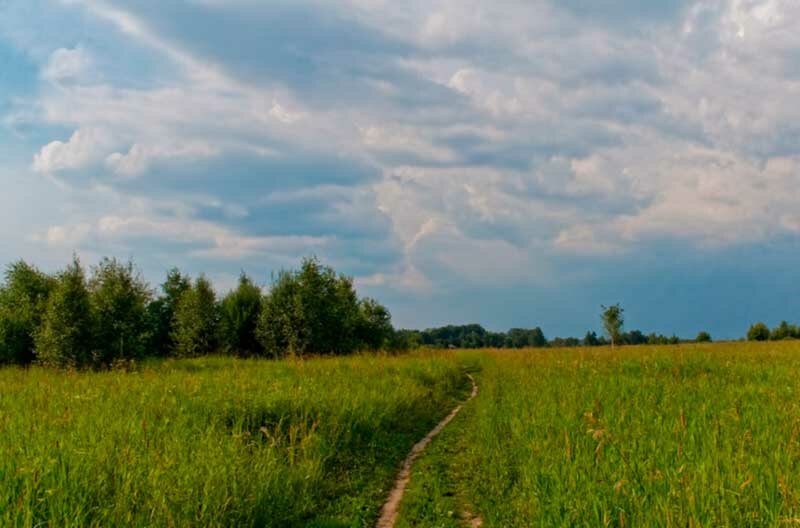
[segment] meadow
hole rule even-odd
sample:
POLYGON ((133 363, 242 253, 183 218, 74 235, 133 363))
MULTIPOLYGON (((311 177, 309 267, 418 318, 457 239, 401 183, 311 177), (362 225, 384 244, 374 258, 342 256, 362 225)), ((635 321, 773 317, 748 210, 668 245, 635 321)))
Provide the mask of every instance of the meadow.
POLYGON ((465 526, 465 511, 493 527, 558 526, 786 526, 800 524, 800 342, 784 342, 719 344, 560 350, 490 351, 478 355, 462 352, 480 363, 480 395, 470 403, 418 462, 402 508, 400 526, 465 526))
POLYGON ((368 355, 300 360, 242 360, 220 357, 142 362, 135 371, 63 372, 38 367, 0 369, 0 526, 372 526, 407 450, 470 391, 465 370, 476 378, 480 390, 413 465, 411 481, 400 507, 398 526, 443 527, 468 526, 504 527, 551 526, 786 526, 800 523, 800 341, 636 347, 415 352, 401 356, 368 355))
POLYGON ((468 386, 458 365, 450 356, 417 354, 412 357, 363 356, 297 361, 240 360, 216 357, 146 363, 134 372, 64 372, 40 368, 0 370, 0 527, 136 526, 370 526, 374 521, 398 464, 411 444, 440 418, 468 386))

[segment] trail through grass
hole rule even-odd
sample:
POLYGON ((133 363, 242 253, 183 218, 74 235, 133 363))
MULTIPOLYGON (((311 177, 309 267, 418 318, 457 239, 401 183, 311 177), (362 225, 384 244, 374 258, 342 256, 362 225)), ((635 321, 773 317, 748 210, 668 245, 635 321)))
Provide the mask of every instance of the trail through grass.
POLYGON ((406 357, 361 357, 301 361, 242 361, 218 358, 148 364, 140 372, 65 373, 41 369, 0 371, 0 526, 372 526, 398 465, 412 444, 440 419, 460 397, 464 382, 461 369, 449 354, 406 357))
POLYGON ((625 347, 620 349, 497 351, 485 353, 478 379, 482 394, 463 411, 416 463, 398 526, 467 526, 463 511, 479 513, 485 526, 501 527, 556 526, 785 526, 800 523, 800 342, 758 344, 741 343, 668 347, 625 347))
POLYGON ((572 526, 787 526, 800 523, 800 341, 650 347, 423 353, 402 357, 369 356, 301 361, 241 361, 219 358, 146 364, 138 372, 68 373, 37 369, 0 369, 0 526, 253 526, 372 527, 407 450, 470 392, 463 370, 473 373, 481 389, 415 462, 396 526, 446 527, 469 526, 468 512, 479 515, 485 527, 572 526))

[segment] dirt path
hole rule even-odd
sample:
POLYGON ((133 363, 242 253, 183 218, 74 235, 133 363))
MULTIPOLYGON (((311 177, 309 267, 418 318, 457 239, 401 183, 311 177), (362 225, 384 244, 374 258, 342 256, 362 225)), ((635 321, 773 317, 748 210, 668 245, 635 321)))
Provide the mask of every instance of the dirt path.
POLYGON ((423 451, 431 441, 435 437, 448 425, 461 409, 463 405, 477 396, 478 392, 478 387, 474 379, 470 374, 466 374, 472 384, 472 392, 468 399, 457 406, 422 439, 414 445, 404 461, 393 488, 382 508, 380 517, 375 528, 393 528, 397 518, 400 503, 407 485, 410 480, 410 472, 413 462, 423 451))

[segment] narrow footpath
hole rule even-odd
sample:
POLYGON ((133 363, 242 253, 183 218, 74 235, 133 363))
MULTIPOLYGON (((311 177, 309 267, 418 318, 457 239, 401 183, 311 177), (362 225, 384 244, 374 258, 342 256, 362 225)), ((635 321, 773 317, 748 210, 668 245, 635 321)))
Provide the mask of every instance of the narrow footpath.
POLYGON ((466 375, 472 383, 471 395, 463 402, 454 408, 447 417, 442 420, 422 439, 414 445, 404 461, 393 488, 382 508, 380 517, 375 528, 394 528, 400 504, 407 486, 410 480, 411 467, 416 458, 420 455, 432 440, 436 436, 451 422, 465 404, 475 398, 478 393, 478 387, 473 377, 468 372, 466 375))

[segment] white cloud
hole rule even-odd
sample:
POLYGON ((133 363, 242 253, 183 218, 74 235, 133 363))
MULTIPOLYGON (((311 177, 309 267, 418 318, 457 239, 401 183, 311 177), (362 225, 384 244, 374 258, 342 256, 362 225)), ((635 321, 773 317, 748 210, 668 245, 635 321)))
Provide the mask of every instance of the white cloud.
POLYGON ((106 164, 116 175, 132 177, 140 174, 147 170, 153 163, 159 160, 165 160, 185 158, 195 160, 217 156, 220 152, 218 148, 202 142, 171 145, 143 145, 136 143, 124 154, 117 152, 110 154, 106 159, 106 164))
MULTIPOLYGON (((86 9, 117 27, 123 35, 155 50, 178 74, 169 83, 153 79, 134 87, 106 78, 101 82, 59 82, 81 76, 90 65, 88 49, 57 49, 41 72, 43 78, 59 85, 43 93, 34 105, 45 124, 75 128, 71 139, 43 145, 32 164, 37 172, 52 172, 104 162, 109 182, 152 172, 171 161, 200 160, 246 151, 280 159, 288 152, 323 153, 379 168, 383 179, 351 190, 358 199, 330 207, 351 226, 370 223, 370 214, 387 216, 403 253, 384 270, 361 279, 369 286, 393 282, 430 288, 436 265, 467 281, 478 281, 493 268, 510 281, 547 273, 546 261, 552 254, 613 255, 636 250, 649 242, 667 238, 704 248, 747 243, 798 231, 798 148, 793 141, 800 129, 800 106, 792 104, 800 91, 800 37, 793 26, 800 8, 788 0, 709 0, 690 6, 678 23, 653 24, 648 34, 615 30, 547 3, 502 2, 489 9, 480 1, 393 2, 354 0, 341 13, 391 38, 386 50, 358 50, 369 58, 351 65, 352 54, 299 57, 310 61, 308 85, 339 77, 313 77, 319 72, 358 76, 373 100, 327 99, 289 79, 243 75, 158 31, 159 26, 106 2, 83 0, 86 9), (379 212, 360 206, 374 198, 379 212)), ((326 238, 318 235, 285 239, 243 236, 235 229, 182 216, 180 221, 148 220, 150 212, 101 216, 43 234, 46 241, 143 236, 168 240, 189 239, 205 244, 204 255, 228 256, 252 254, 285 244, 317 248, 326 238)), ((257 9, 258 3, 213 1, 214 9, 257 9)), ((237 203, 223 203, 219 207, 235 210, 237 203)))
POLYGON ((37 172, 49 173, 67 169, 79 169, 100 158, 102 154, 113 142, 107 131, 101 128, 87 127, 89 128, 80 128, 74 132, 67 142, 57 140, 45 145, 34 157, 32 168, 37 172))
POLYGON ((52 53, 47 63, 43 68, 41 74, 43 79, 56 83, 61 81, 78 78, 90 67, 91 60, 87 51, 79 47, 74 49, 63 48, 59 48, 52 53))
POLYGON ((141 215, 110 215, 102 216, 93 223, 80 222, 73 224, 51 226, 36 239, 52 246, 75 248, 89 243, 118 244, 140 239, 198 246, 188 251, 191 256, 219 259, 240 259, 269 252, 282 253, 301 253, 309 248, 325 246, 329 241, 324 237, 298 236, 248 236, 240 234, 211 222, 172 217, 161 217, 152 213, 141 215))

